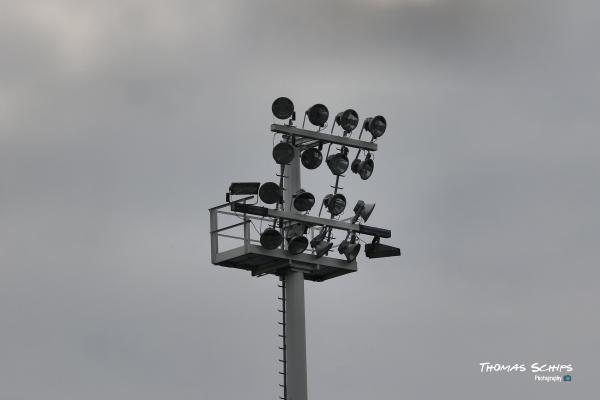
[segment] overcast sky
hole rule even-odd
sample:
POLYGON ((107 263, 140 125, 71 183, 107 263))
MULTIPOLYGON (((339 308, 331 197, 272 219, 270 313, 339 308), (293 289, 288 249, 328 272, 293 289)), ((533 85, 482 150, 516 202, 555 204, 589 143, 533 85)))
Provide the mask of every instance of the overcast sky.
MULTIPOLYGON (((10 400, 203 399, 276 399, 279 393, 276 277, 251 278, 248 273, 210 264, 207 208, 222 203, 230 181, 275 181, 276 168, 271 156, 271 101, 282 94, 293 99, 300 114, 313 103, 323 102, 333 113, 353 106, 362 118, 380 113, 388 118, 388 131, 380 140, 373 177, 365 182, 352 175, 342 180, 350 204, 361 198, 378 204, 368 223, 392 229, 390 243, 403 248, 401 258, 368 260, 361 253, 358 272, 323 283, 305 284, 309 399, 590 399, 598 390, 600 314, 598 247, 600 243, 600 94, 600 7, 593 1, 358 0, 300 1, 24 1, 0 3, 0 398, 10 400), (535 383, 532 374, 481 374, 479 362, 512 363, 548 362, 574 365, 572 384, 535 383)), ((334 181, 327 168, 303 172, 304 187, 320 198, 334 181)))

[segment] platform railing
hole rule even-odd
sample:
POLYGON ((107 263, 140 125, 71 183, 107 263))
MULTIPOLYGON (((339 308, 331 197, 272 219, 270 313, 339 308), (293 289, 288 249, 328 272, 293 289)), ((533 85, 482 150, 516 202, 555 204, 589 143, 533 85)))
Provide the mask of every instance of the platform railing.
MULTIPOLYGON (((210 219, 211 262, 215 263, 220 252, 219 238, 224 238, 243 241, 244 251, 248 251, 249 245, 252 243, 260 244, 260 240, 252 237, 252 231, 251 227, 252 221, 256 221, 262 224, 272 225, 275 218, 269 217, 260 217, 242 213, 223 210, 235 203, 240 203, 245 204, 255 196, 248 196, 243 198, 237 199, 209 209, 210 219), (228 216, 242 218, 242 221, 219 228, 219 216, 228 216), (243 232, 241 236, 231 234, 231 230, 239 227, 243 225, 243 232)), ((311 226, 308 229, 309 240, 313 238, 320 228, 311 226)), ((312 253, 313 251, 309 246, 303 253, 312 253)))

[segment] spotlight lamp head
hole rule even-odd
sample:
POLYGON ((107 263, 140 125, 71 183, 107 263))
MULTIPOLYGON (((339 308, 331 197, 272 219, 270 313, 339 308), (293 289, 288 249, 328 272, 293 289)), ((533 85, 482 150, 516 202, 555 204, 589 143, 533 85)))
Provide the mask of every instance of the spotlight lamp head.
POLYGON ((280 232, 273 228, 268 228, 263 231, 260 237, 260 242, 263 247, 268 250, 273 250, 277 248, 282 244, 283 238, 280 232))
POLYGON ((347 261, 351 262, 355 260, 360 251, 361 246, 359 243, 355 243, 355 236, 352 236, 351 241, 343 240, 338 247, 338 252, 346 257, 347 261))
POLYGON ((341 175, 347 171, 349 164, 349 160, 347 155, 348 153, 348 148, 342 147, 341 151, 337 153, 328 156, 326 161, 329 168, 334 175, 341 175))
POLYGON ((290 144, 286 142, 281 142, 274 146, 272 154, 274 159, 277 164, 284 165, 289 164, 293 160, 295 152, 294 147, 290 144))
POLYGON ((318 259, 319 258, 325 255, 330 251, 333 246, 333 242, 323 240, 316 245, 314 249, 315 249, 315 255, 318 259))
POLYGON ((258 193, 260 198, 264 203, 269 204, 273 204, 281 201, 282 193, 281 189, 277 183, 271 182, 266 182, 260 186, 258 193))
POLYGON ((304 167, 308 169, 314 169, 318 168, 321 164, 323 160, 323 156, 321 151, 318 148, 312 147, 307 149, 302 153, 301 157, 301 161, 304 167))
POLYGON ((367 118, 364 123, 364 128, 371 133, 374 139, 382 136, 385 132, 387 124, 386 120, 383 116, 379 115, 378 116, 367 118))
POLYGON ((364 201, 360 200, 358 200, 353 210, 355 214, 355 218, 357 219, 360 217, 365 223, 368 220, 375 207, 376 203, 365 203, 364 201))
POLYGON ((374 162, 370 153, 368 153, 363 162, 357 158, 352 162, 351 168, 352 172, 357 173, 361 178, 361 179, 365 180, 369 179, 373 172, 374 168, 374 162))
POLYGON ((365 246, 365 255, 369 258, 378 258, 400 256, 401 252, 400 248, 383 244, 380 243, 380 237, 374 237, 373 241, 365 246))
POLYGON ((308 246, 308 240, 305 236, 301 235, 296 235, 288 238, 288 252, 293 255, 297 255, 304 252, 308 246))
POLYGON ((320 233, 313 238, 310 242, 311 247, 314 248, 315 248, 318 243, 324 240, 325 237, 327 233, 327 229, 325 228, 323 228, 320 233))
POLYGON ((330 213, 334 216, 340 215, 344 212, 346 205, 346 199, 344 195, 340 193, 330 194, 326 196, 323 201, 324 205, 330 213))
POLYGON ((306 191, 301 188, 293 197, 293 205, 296 210, 301 211, 308 211, 312 208, 315 203, 315 199, 313 194, 306 191))
POLYGON ((333 243, 325 240, 326 235, 328 230, 327 228, 323 228, 321 232, 310 241, 310 245, 315 251, 315 255, 317 258, 321 257, 326 254, 332 249, 333 243))
POLYGON ((304 228, 301 224, 296 224, 289 227, 286 236, 287 244, 288 242, 287 250, 290 254, 295 255, 299 254, 305 251, 309 244, 308 240, 304 235, 304 228))
POLYGON ((323 127, 327 121, 329 116, 329 112, 326 106, 322 104, 315 104, 306 111, 309 121, 314 125, 319 127, 323 127))
POLYGON ((272 104, 272 112, 275 117, 279 119, 287 119, 294 116, 294 104, 289 98, 285 97, 278 97, 272 104))
POLYGON ((352 109, 348 109, 342 112, 341 112, 336 115, 335 122, 342 127, 345 132, 350 132, 354 130, 358 125, 359 119, 358 115, 356 111, 352 109))

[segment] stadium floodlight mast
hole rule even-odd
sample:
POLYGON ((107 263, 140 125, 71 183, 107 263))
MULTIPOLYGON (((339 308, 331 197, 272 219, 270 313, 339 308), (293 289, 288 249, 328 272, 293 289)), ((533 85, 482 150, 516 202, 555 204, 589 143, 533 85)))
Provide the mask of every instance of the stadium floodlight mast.
POLYGON ((328 107, 318 102, 305 111, 302 128, 294 126, 295 117, 294 104, 289 98, 279 97, 272 104, 272 115, 286 124, 273 123, 270 131, 279 141, 273 146, 272 155, 279 169, 279 182, 233 182, 226 194, 226 203, 210 209, 211 262, 216 265, 252 271, 252 276, 276 275, 280 278, 281 298, 282 353, 283 400, 307 400, 307 382, 304 280, 319 282, 357 271, 357 258, 361 250, 360 235, 372 236, 372 242, 365 245, 365 255, 369 258, 400 256, 400 248, 380 243, 381 239, 392 237, 389 229, 365 225, 376 205, 359 199, 353 209, 354 214, 351 218, 339 219, 346 209, 347 197, 340 192, 339 182, 349 168, 364 180, 370 177, 374 168, 373 154, 378 148, 376 141, 386 132, 387 122, 383 116, 367 117, 363 122, 358 139, 350 137, 359 124, 358 113, 351 108, 336 114, 329 134, 322 131, 328 124, 329 114, 328 107), (317 216, 311 215, 315 204, 315 195, 301 188, 301 165, 311 170, 319 167, 324 160, 335 179, 333 192, 323 197, 317 216), (220 238, 242 240, 243 245, 227 250, 221 250, 220 238), (219 228, 219 216, 239 216, 243 221, 219 228), (345 238, 334 246, 333 232, 342 232, 345 238), (243 227, 243 236, 234 236, 229 231, 243 227), (259 240, 251 238, 251 224, 260 235, 259 240), (356 155, 351 164, 348 157, 350 149, 356 149, 356 155), (371 141, 361 140, 364 131, 371 133, 371 141), (315 130, 304 129, 306 118, 315 130), (341 127, 343 134, 333 134, 335 126, 341 127), (329 218, 321 217, 322 210, 328 211, 329 218), (324 144, 328 146, 326 158, 322 152, 324 144), (260 231, 253 223, 260 220, 260 231), (259 200, 272 208, 258 205, 259 200), (312 240, 307 237, 310 229, 312 240))

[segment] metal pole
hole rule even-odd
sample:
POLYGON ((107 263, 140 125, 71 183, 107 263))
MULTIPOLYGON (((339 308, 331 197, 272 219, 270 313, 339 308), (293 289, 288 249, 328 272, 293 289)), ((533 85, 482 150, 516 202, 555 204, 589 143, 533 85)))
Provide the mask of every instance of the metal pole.
MULTIPOLYGON (((286 300, 286 323, 285 327, 286 337, 286 360, 287 366, 286 370, 287 400, 307 400, 307 373, 306 350, 305 314, 304 291, 304 272, 291 270, 285 274, 286 300)), ((299 151, 295 147, 295 153, 293 161, 286 168, 287 182, 284 193, 285 209, 295 212, 292 206, 293 194, 300 189, 301 182, 300 175, 300 164, 299 151)))
POLYGON ((302 272, 298 271, 291 271, 286 274, 286 301, 287 305, 286 310, 286 337, 287 355, 286 359, 287 365, 287 390, 288 400, 307 400, 307 374, 306 351, 305 320, 304 293, 304 277, 302 272))

